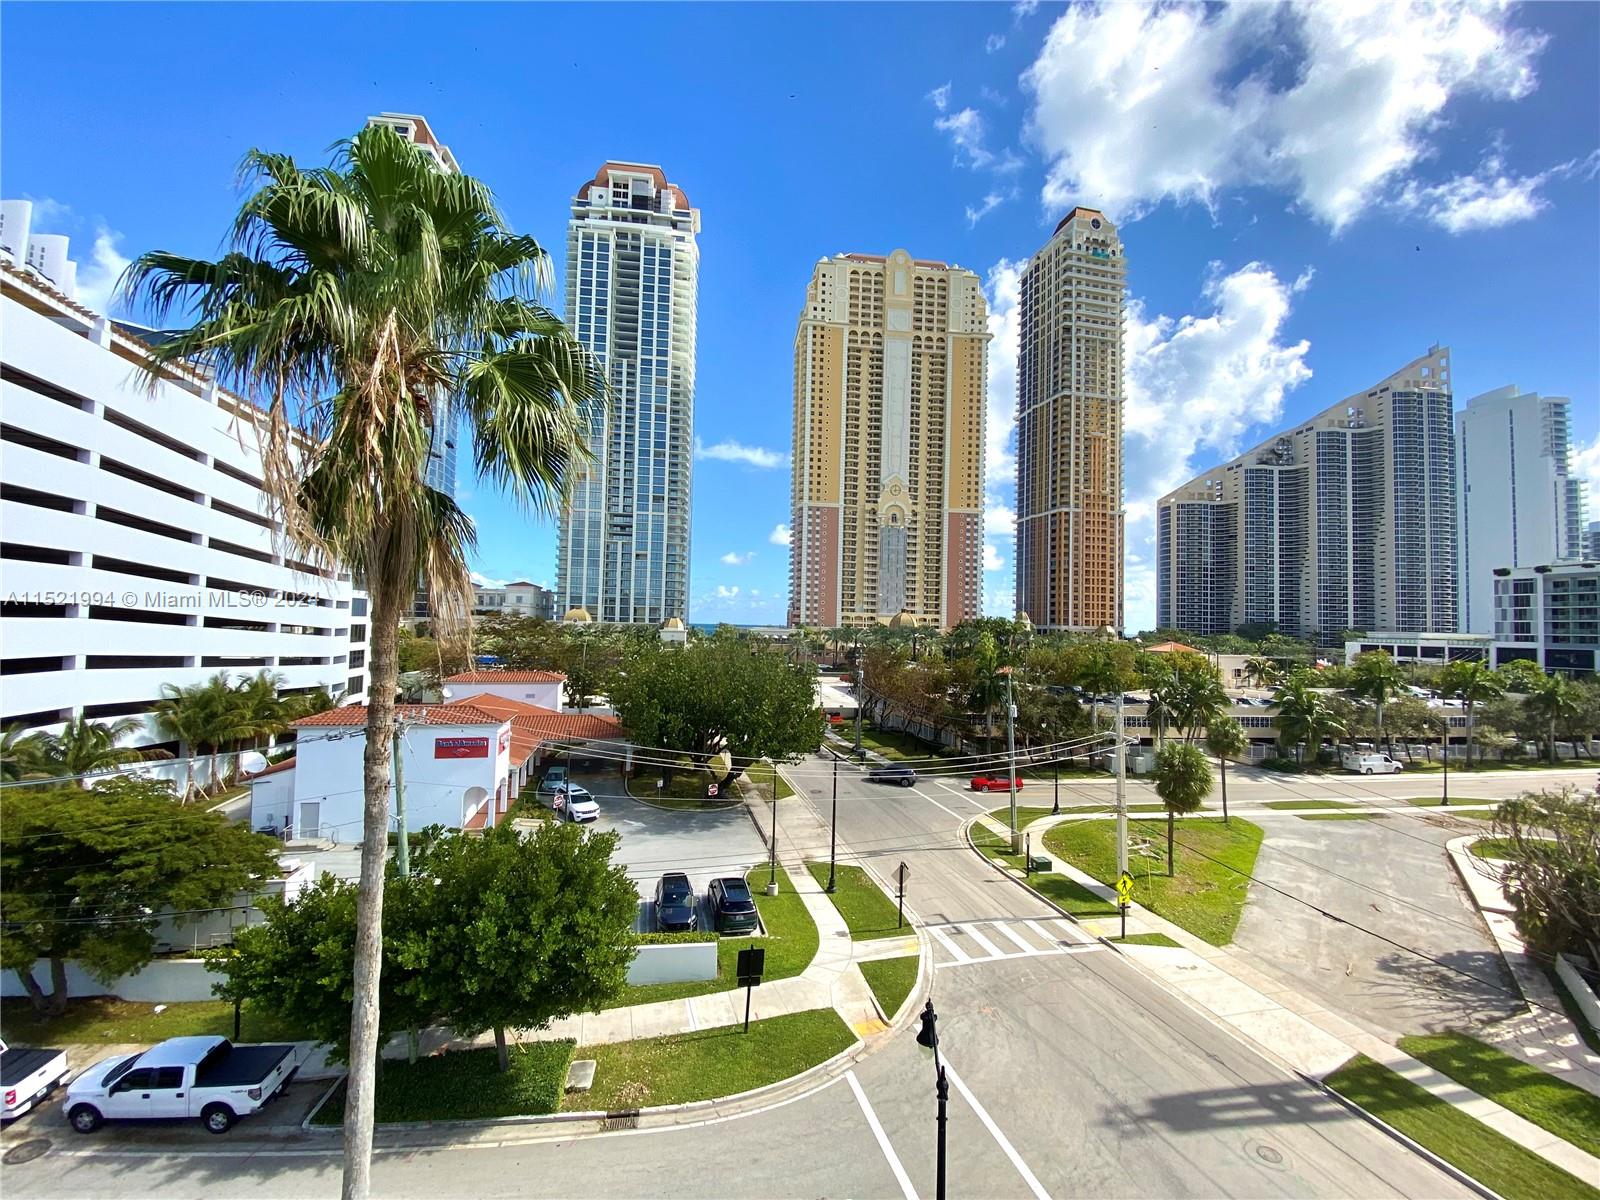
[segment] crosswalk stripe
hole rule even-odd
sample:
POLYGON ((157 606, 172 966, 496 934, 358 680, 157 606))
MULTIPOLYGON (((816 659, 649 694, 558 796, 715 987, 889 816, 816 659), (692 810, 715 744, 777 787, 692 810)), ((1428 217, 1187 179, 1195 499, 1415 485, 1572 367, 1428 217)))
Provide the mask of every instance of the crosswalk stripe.
POLYGON ((1054 934, 1048 931, 1035 920, 1027 920, 1022 923, 1043 941, 1052 947, 1056 946, 1061 939, 1054 934))
POLYGON ((929 933, 959 962, 971 962, 972 958, 938 927, 932 926, 927 926, 929 933))
POLYGON ((980 945, 988 954, 990 958, 1003 956, 1004 952, 997 946, 976 929, 976 925, 967 925, 958 927, 980 945))
POLYGON ((1004 953, 986 958, 970 958, 960 961, 939 962, 935 964, 935 969, 939 970, 1035 957, 1068 956, 1077 956, 1088 953, 1103 951, 1107 948, 1098 942, 1063 947, 1048 951, 1031 951, 1024 953, 1004 953))
POLYGON ((997 922, 991 922, 992 926, 1024 952, 1040 953, 1041 951, 1016 934, 1008 924, 997 922))
POLYGON ((1064 919, 1057 919, 1052 922, 1062 930, 1065 940, 1078 944, 1093 943, 1093 939, 1088 937, 1079 927, 1064 919))

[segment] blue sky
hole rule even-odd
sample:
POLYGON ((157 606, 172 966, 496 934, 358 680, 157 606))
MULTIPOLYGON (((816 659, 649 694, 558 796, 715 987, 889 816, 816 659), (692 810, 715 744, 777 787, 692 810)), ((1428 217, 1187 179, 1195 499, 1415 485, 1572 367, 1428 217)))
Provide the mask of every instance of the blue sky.
MULTIPOLYGON (((314 160, 376 110, 423 112, 466 169, 492 185, 511 221, 562 257, 569 196, 607 157, 660 163, 702 211, 701 268, 691 619, 781 622, 785 605, 792 336, 807 280, 818 256, 895 249, 963 264, 986 278, 991 304, 987 608, 1011 611, 1010 454, 1017 270, 1073 202, 1119 216, 1130 268, 1126 466, 1129 629, 1153 624, 1150 503, 1164 491, 1276 429, 1365 387, 1437 342, 1454 348, 1457 401, 1507 383, 1572 398, 1582 468, 1600 497, 1600 207, 1598 200, 1600 6, 1487 4, 1187 7, 1020 5, 625 6, 47 5, 5 4, 0 84, 4 193, 40 200, 35 229, 72 233, 85 290, 102 293, 125 257, 149 248, 214 253, 237 203, 233 167, 250 145, 314 160)), ((553 582, 555 533, 470 479, 461 497, 478 522, 482 576, 553 582)))

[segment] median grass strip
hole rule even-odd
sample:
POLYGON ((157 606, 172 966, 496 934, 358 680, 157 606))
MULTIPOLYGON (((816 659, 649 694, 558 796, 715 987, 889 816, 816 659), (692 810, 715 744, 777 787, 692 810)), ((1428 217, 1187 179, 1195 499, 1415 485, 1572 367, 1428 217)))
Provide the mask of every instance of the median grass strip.
MULTIPOLYGON (((828 897, 845 921, 854 940, 867 940, 906 935, 909 930, 898 922, 898 906, 876 884, 863 868, 839 863, 836 873, 836 891, 828 897)), ((807 868, 819 885, 826 887, 829 873, 828 863, 807 862, 807 868)))
POLYGON ((1475 840, 1468 848, 1469 853, 1475 857, 1487 859, 1509 860, 1515 847, 1512 840, 1503 838, 1486 837, 1475 840))
MULTIPOLYGON (((1118 911, 1114 902, 1101 897, 1066 876, 1049 872, 1026 874, 1026 884, 1077 918, 1115 916, 1118 911)), ((1024 874, 1023 856, 1010 854, 1008 837, 995 833, 979 822, 969 828, 974 846, 987 857, 1024 874)))
POLYGON ((585 1046, 581 1053, 597 1062, 593 1089, 568 1096, 562 1106, 569 1110, 616 1110, 690 1102, 730 1095, 782 1081, 829 1059, 857 1042, 856 1036, 833 1009, 819 1009, 753 1022, 747 1034, 739 1024, 645 1040, 585 1046))
MULTIPOLYGON (((1169 878, 1165 873, 1166 823, 1144 820, 1129 822, 1130 837, 1135 851, 1130 857, 1130 870, 1135 879, 1133 900, 1215 946, 1230 943, 1246 900, 1249 880, 1263 836, 1260 827, 1236 817, 1229 825, 1216 821, 1182 823, 1176 837, 1177 874, 1169 878)), ((1115 822, 1081 821, 1058 825, 1046 833, 1044 841, 1050 852, 1104 883, 1114 883, 1117 876, 1115 822)))
POLYGON ((1473 1091, 1496 1102, 1520 1116, 1593 1155, 1600 1156, 1600 1098, 1468 1035, 1450 1033, 1405 1037, 1399 1043, 1399 1048, 1473 1091))
POLYGON ((1365 1056, 1358 1055, 1323 1081, 1331 1088, 1508 1200, 1600 1200, 1600 1192, 1443 1100, 1365 1056))
MULTIPOLYGON (((510 1071, 500 1072, 494 1047, 450 1052, 420 1058, 414 1063, 386 1059, 376 1081, 375 1118, 378 1123, 441 1120, 465 1120, 545 1114, 558 1110, 575 1044, 569 1038, 516 1044, 509 1047, 510 1071)), ((319 1125, 337 1125, 343 1122, 345 1093, 343 1085, 317 1112, 312 1123, 319 1125)))
POLYGON ((1292 814, 1298 819, 1309 821, 1366 820, 1388 820, 1389 814, 1369 812, 1319 812, 1317 813, 1300 813, 1292 814))
POLYGON ((917 982, 920 958, 915 955, 865 961, 858 964, 861 971, 886 1017, 892 1020, 917 982))
POLYGON ((745 877, 755 899, 767 937, 726 937, 718 940, 718 977, 708 980, 628 986, 607 1008, 684 998, 735 989, 737 951, 752 945, 766 948, 763 979, 768 982, 801 974, 816 955, 819 939, 816 927, 785 870, 779 865, 776 873, 780 891, 775 897, 764 894, 770 870, 765 865, 750 870, 745 877))
POLYGON ((1360 807, 1356 804, 1344 801, 1320 799, 1307 799, 1303 800, 1267 801, 1261 806, 1271 810, 1321 810, 1350 809, 1360 807))
MULTIPOLYGON (((953 751, 904 731, 875 728, 863 725, 861 743, 864 748, 893 761, 918 760, 951 755, 953 751)), ((848 722, 836 729, 839 736, 854 748, 854 725, 848 722)))
POLYGON ((1145 945, 1172 948, 1182 948, 1181 944, 1167 935, 1157 932, 1150 932, 1128 935, 1127 937, 1114 939, 1119 945, 1145 945))
MULTIPOLYGON (((158 1013, 154 1004, 130 1002, 108 997, 90 997, 69 1000, 65 1012, 57 1017, 38 1015, 23 998, 6 1001, 0 1026, 5 1041, 11 1044, 88 1043, 151 1043, 178 1036, 207 1035, 234 1036, 234 1006, 229 1000, 167 1003, 158 1013)), ((286 1042, 306 1039, 306 1032, 269 1013, 259 1011, 247 1003, 242 1008, 241 1041, 286 1042)))

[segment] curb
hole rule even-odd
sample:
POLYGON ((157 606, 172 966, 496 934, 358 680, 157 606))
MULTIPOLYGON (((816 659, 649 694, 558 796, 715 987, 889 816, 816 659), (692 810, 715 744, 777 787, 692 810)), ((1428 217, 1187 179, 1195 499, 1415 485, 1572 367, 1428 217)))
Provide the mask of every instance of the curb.
POLYGON ((1329 1086, 1324 1082, 1296 1070, 1295 1075, 1302 1081, 1335 1100, 1341 1105, 1463 1185, 1488 1200, 1505 1200, 1501 1195, 1440 1156, 1329 1086))

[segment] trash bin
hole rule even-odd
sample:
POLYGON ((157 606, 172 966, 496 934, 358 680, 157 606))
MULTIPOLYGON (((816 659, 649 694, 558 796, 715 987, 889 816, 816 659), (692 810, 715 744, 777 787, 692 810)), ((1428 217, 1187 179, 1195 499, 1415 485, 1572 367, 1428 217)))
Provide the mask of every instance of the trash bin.
POLYGON ((1052 861, 1048 856, 1036 856, 1029 857, 1029 868, 1030 872, 1049 872, 1052 868, 1052 861))

